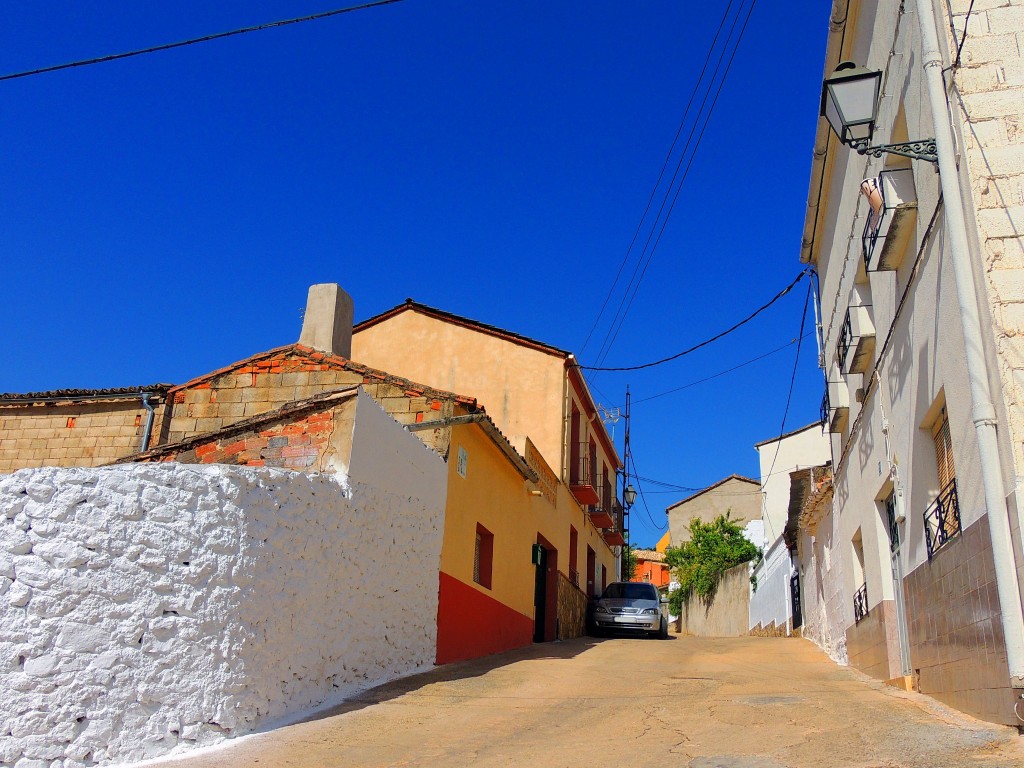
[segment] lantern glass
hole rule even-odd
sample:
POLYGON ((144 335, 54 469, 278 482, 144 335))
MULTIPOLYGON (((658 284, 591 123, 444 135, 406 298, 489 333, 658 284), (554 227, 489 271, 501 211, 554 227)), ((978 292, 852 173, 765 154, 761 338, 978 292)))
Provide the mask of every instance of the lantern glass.
POLYGON ((628 507, 632 506, 635 501, 636 495, 636 491, 632 485, 626 487, 623 493, 623 500, 626 506, 628 507))
POLYGON ((823 82, 821 113, 844 144, 853 145, 870 143, 877 114, 877 106, 882 73, 857 66, 851 62, 843 62, 837 68, 834 74, 823 82))

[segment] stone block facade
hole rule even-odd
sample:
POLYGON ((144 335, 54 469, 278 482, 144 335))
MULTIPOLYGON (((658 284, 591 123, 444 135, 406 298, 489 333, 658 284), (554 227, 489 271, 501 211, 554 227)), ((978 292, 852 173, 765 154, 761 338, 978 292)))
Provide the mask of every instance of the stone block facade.
POLYGON ((970 203, 976 211, 977 239, 986 275, 984 283, 992 313, 1000 377, 1006 404, 1017 476, 1024 476, 1024 399, 1014 380, 1024 374, 1024 358, 1019 341, 1024 330, 1024 145, 1024 3, 1020 0, 989 0, 985 3, 952 0, 952 24, 957 38, 949 37, 951 51, 963 40, 960 68, 955 71, 954 91, 949 100, 962 119, 960 137, 971 183, 970 203))
MULTIPOLYGON (((0 399, 0 474, 22 468, 45 466, 96 466, 109 463, 121 457, 140 451, 148 414, 139 397, 128 399, 105 399, 101 398, 79 401, 46 400, 36 403, 10 403, 0 399)), ((159 436, 162 426, 163 405, 155 401, 156 415, 152 433, 159 436)))

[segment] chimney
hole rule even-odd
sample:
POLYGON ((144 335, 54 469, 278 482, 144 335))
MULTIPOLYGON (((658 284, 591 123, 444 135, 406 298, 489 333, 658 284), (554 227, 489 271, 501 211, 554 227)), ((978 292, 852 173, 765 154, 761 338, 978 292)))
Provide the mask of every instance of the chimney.
POLYGON ((307 302, 299 344, 335 354, 348 359, 351 355, 351 350, 353 315, 353 300, 337 283, 314 284, 309 288, 307 302))

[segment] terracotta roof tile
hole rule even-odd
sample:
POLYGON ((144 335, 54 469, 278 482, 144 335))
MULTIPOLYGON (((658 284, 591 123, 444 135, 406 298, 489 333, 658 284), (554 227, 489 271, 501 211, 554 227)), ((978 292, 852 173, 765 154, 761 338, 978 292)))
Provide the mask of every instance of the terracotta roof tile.
POLYGON ((92 389, 65 389, 24 393, 0 393, 0 404, 13 401, 28 402, 40 402, 54 400, 75 400, 120 398, 148 393, 162 395, 170 391, 173 385, 165 383, 144 386, 92 389))

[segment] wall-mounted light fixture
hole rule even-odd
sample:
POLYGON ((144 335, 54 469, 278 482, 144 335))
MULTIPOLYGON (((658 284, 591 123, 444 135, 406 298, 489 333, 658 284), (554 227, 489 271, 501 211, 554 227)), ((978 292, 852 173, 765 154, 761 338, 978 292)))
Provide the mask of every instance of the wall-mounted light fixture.
POLYGON ((938 159, 935 139, 931 138, 892 144, 871 145, 877 113, 882 71, 874 71, 847 61, 839 64, 833 74, 823 82, 820 115, 824 116, 842 143, 854 149, 860 154, 880 157, 886 153, 937 163, 938 159))

